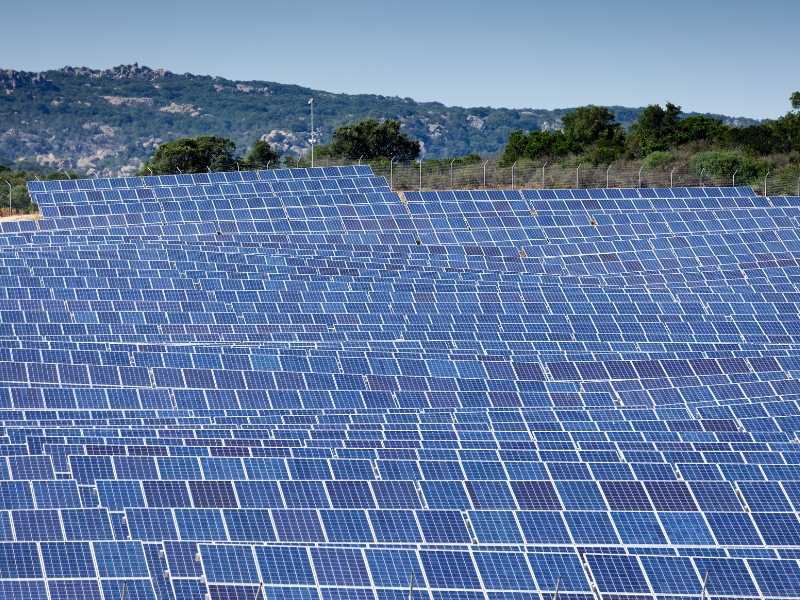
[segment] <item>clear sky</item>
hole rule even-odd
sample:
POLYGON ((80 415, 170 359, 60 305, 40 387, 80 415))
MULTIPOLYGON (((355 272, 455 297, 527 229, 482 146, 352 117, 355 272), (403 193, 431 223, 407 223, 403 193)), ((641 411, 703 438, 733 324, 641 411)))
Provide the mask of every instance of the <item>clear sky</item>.
POLYGON ((243 80, 262 80, 297 84, 331 92, 382 94, 455 105, 521 108, 565 108, 587 104, 637 106, 671 101, 686 110, 758 118, 773 118, 788 112, 790 94, 800 87, 800 0, 673 0, 658 3, 649 0, 475 1, 406 0, 399 2, 288 0, 230 1, 112 0, 6 0, 0 34, 0 68, 36 71, 71 65, 98 69, 136 62, 150 67, 243 80))

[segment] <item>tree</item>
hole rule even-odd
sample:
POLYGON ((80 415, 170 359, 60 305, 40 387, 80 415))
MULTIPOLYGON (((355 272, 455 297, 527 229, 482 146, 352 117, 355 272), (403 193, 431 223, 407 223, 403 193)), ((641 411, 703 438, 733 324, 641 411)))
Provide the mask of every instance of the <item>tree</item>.
POLYGON ((258 140, 254 142, 252 150, 244 160, 247 169, 257 170, 262 169, 266 169, 270 163, 277 163, 280 158, 280 153, 272 149, 268 142, 262 140, 258 140))
POLYGON ((621 156, 625 151, 625 134, 621 125, 617 124, 615 114, 605 107, 592 105, 578 108, 562 117, 565 141, 571 152, 581 155, 595 164, 612 162, 621 156))
POLYGON ((526 136, 520 129, 511 133, 501 160, 501 166, 509 166, 515 161, 524 158, 534 160, 546 156, 562 156, 567 154, 570 149, 565 137, 561 131, 551 132, 547 131, 533 130, 526 136))
POLYGON ((795 92, 794 91, 790 97, 790 99, 791 105, 793 110, 800 110, 800 92, 796 91, 795 92))
POLYGON ((679 118, 681 107, 667 101, 666 110, 661 108, 659 104, 647 106, 642 112, 635 123, 629 128, 634 146, 645 156, 655 151, 665 151, 669 149, 679 118))
POLYGON ((198 173, 210 171, 228 171, 236 168, 234 154, 236 147, 234 142, 225 138, 213 136, 200 136, 196 138, 181 138, 177 140, 161 144, 154 155, 137 174, 142 175, 155 175, 185 173, 198 173))
POLYGON ((607 107, 589 105, 578 108, 562 117, 564 129, 564 136, 574 152, 584 151, 594 144, 614 142, 623 138, 623 132, 621 126, 615 123, 616 117, 607 107))
POLYGON ((354 124, 339 127, 333 133, 333 140, 329 147, 332 155, 356 159, 362 158, 368 160, 379 158, 395 158, 401 161, 411 161, 420 155, 421 148, 419 140, 410 140, 406 134, 400 132, 400 122, 393 120, 386 120, 379 124, 375 118, 369 118, 354 124))

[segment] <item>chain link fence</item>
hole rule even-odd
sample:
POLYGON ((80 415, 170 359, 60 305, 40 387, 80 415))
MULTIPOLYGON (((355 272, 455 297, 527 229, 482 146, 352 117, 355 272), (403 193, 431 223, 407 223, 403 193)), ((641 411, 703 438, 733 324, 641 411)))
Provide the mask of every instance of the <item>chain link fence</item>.
MULTIPOLYGON (((377 176, 384 176, 394 190, 505 189, 537 189, 616 188, 719 187, 750 186, 760 195, 783 196, 800 196, 800 165, 789 165, 763 176, 753 176, 735 172, 714 174, 696 171, 686 166, 664 167, 649 169, 640 162, 622 161, 608 165, 594 165, 586 163, 578 165, 529 161, 521 161, 511 166, 501 166, 499 157, 468 164, 457 164, 464 159, 445 160, 399 163, 391 163, 386 159, 361 162, 370 165, 377 176)), ((314 162, 315 166, 360 164, 356 161, 323 158, 314 162)), ((310 158, 298 160, 298 166, 310 166, 310 158)))

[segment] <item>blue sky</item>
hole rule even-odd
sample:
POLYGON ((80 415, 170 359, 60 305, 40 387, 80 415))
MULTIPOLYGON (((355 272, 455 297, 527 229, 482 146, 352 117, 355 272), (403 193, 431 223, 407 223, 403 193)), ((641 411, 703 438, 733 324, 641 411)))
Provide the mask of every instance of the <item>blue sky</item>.
POLYGON ((576 0, 556 2, 509 0, 448 2, 408 0, 396 3, 356 1, 153 1, 128 2, 81 0, 66 3, 49 0, 19 0, 3 7, 4 25, 0 41, 0 68, 33 71, 57 68, 65 65, 104 68, 136 62, 154 68, 239 79, 292 83, 332 92, 384 94, 453 105, 522 108, 563 108, 587 104, 635 106, 672 101, 687 110, 759 118, 777 118, 789 109, 789 95, 800 88, 799 34, 800 4, 797 0, 725 1, 606 1, 576 0))

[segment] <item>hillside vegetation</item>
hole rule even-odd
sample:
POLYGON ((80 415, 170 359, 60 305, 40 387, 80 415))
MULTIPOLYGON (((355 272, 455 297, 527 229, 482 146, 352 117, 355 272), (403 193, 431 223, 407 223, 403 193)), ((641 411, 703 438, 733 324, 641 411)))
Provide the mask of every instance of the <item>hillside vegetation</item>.
MULTIPOLYGON (((71 67, 40 73, 0 71, 0 162, 15 169, 72 169, 85 175, 131 174, 141 168, 161 142, 187 137, 214 136, 232 139, 240 153, 247 154, 256 140, 264 140, 283 155, 300 156, 309 149, 310 125, 308 98, 315 97, 315 126, 318 143, 329 146, 334 129, 369 118, 397 120, 410 139, 419 140, 422 155, 429 158, 501 153, 513 131, 560 130, 562 117, 573 109, 556 110, 448 107, 436 102, 417 102, 409 98, 362 95, 333 94, 298 86, 262 81, 241 82, 129 65, 103 71, 71 67)), ((620 124, 626 127, 635 121, 642 109, 610 106, 620 124)), ((748 124, 756 121, 711 115, 731 124, 748 124)))

